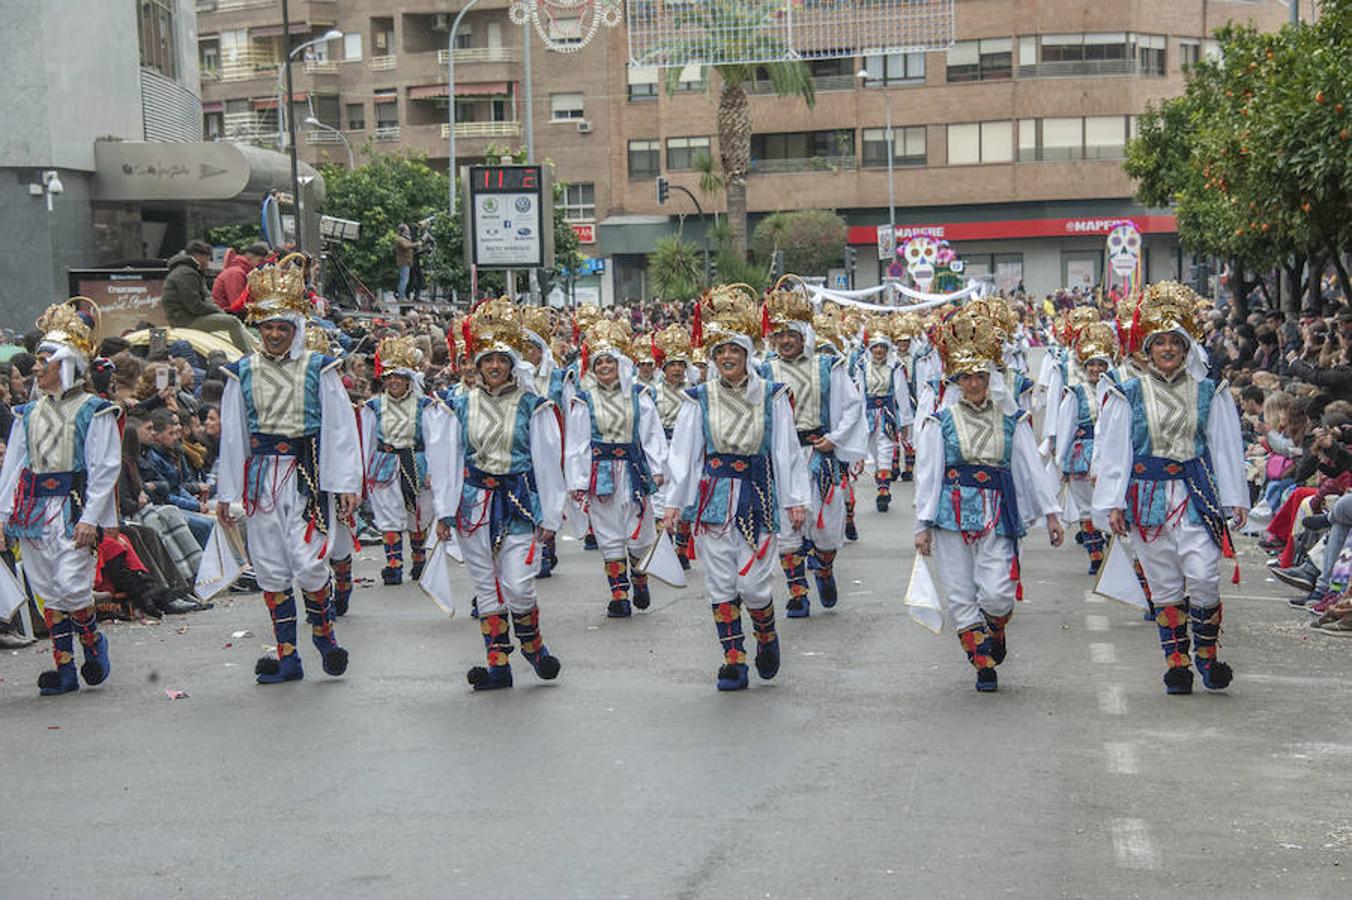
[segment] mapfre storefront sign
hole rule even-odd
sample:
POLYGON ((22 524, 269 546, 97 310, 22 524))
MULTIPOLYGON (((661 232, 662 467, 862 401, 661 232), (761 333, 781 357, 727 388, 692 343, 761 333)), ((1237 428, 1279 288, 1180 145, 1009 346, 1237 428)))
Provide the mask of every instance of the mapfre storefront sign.
MULTIPOLYGON (((899 244, 911 236, 923 234, 945 239, 951 242, 1049 237, 1106 235, 1126 218, 1111 218, 1079 217, 1071 218, 1024 219, 896 226, 896 239, 899 244)), ((1177 219, 1171 215, 1148 215, 1129 218, 1142 234, 1177 233, 1177 219)), ((849 244, 876 244, 879 226, 851 226, 848 237, 849 244)))

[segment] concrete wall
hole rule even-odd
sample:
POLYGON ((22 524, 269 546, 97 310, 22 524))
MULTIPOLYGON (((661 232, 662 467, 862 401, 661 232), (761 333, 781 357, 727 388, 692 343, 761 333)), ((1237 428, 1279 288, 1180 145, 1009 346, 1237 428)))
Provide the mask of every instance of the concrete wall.
POLYGON ((48 213, 45 198, 29 196, 27 187, 34 169, 0 169, 0 274, 0 325, 21 330, 30 329, 37 315, 49 304, 66 297, 66 268, 90 265, 98 257, 90 217, 92 175, 68 169, 59 170, 65 192, 54 197, 52 211, 48 213))

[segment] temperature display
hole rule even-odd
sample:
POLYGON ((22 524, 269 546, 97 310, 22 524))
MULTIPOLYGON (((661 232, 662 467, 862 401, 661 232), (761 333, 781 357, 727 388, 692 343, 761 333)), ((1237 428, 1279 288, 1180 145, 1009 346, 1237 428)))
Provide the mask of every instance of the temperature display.
POLYGON ((471 183, 475 192, 531 192, 539 190, 540 182, 540 168, 535 166, 507 166, 503 167, 474 167, 471 171, 471 183))

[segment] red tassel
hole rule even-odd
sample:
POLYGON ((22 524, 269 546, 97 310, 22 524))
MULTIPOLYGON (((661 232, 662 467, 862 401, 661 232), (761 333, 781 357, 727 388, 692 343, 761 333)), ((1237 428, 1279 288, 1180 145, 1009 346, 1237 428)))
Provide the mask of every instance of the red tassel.
POLYGON ((528 553, 525 561, 528 566, 533 564, 535 558, 537 543, 534 539, 528 550, 528 553))
POLYGON ((1021 580, 1021 570, 1017 553, 1011 561, 1010 577, 1016 584, 1016 592, 1015 590, 1016 601, 1023 601, 1023 586, 1021 580))
POLYGON ((580 350, 579 359, 579 376, 585 376, 589 367, 590 352, 588 343, 583 343, 580 350))

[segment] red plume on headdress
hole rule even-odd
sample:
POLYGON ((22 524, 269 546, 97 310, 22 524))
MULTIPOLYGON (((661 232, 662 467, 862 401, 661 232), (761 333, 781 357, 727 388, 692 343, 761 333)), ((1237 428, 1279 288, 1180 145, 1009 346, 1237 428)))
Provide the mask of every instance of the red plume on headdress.
POLYGON ((458 362, 456 348, 456 343, 454 333, 454 324, 447 329, 445 337, 449 355, 450 364, 452 371, 458 371, 458 362))
POLYGON ((654 362, 660 369, 664 364, 665 358, 665 354, 659 347, 655 339, 655 333, 650 334, 650 347, 654 362))
POLYGON ((581 334, 580 327, 574 314, 572 322, 572 329, 571 336, 572 342, 576 347, 580 342, 581 334))
POLYGON ((771 333, 772 327, 767 304, 762 304, 761 309, 761 324, 762 338, 768 338, 771 333))
POLYGON ((702 300, 696 300, 691 329, 691 335, 692 347, 703 347, 702 306, 702 300))
POLYGON ((467 316, 462 325, 462 337, 465 355, 468 360, 473 361, 473 341, 471 329, 471 318, 467 316))
POLYGON ((1128 353, 1135 353, 1140 350, 1141 341, 1141 337, 1140 333, 1141 329, 1141 304, 1139 300, 1133 312, 1132 320, 1128 336, 1128 353))
POLYGON ((590 354, 589 343, 583 342, 580 349, 579 358, 579 377, 585 376, 589 368, 590 354))
POLYGON ((378 379, 382 377, 384 367, 378 345, 374 357, 374 376, 378 379))

